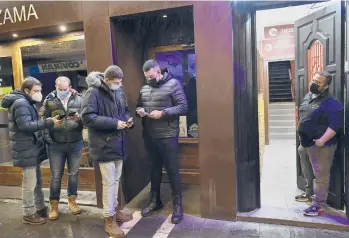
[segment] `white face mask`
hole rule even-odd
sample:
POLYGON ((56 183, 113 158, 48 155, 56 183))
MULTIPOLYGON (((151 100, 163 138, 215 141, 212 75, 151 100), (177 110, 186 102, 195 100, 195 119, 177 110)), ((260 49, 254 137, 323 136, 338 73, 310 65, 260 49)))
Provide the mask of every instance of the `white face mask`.
POLYGON ((41 102, 43 97, 42 93, 40 92, 36 92, 38 93, 34 93, 32 96, 32 99, 37 102, 41 102))
POLYGON ((118 90, 119 89, 121 85, 115 85, 115 84, 109 87, 111 88, 109 89, 114 90, 118 90))

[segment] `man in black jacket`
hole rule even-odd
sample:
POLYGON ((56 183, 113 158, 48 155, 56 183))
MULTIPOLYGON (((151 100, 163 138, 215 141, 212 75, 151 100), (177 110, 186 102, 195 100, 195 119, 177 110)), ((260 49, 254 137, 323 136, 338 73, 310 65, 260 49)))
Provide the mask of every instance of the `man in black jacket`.
POLYGON ((68 207, 74 215, 80 214, 81 210, 76 202, 81 154, 83 146, 82 135, 82 131, 83 127, 79 115, 82 104, 82 97, 71 88, 71 82, 69 78, 65 77, 58 77, 56 80, 56 90, 50 93, 45 99, 43 107, 43 118, 53 117, 58 115, 63 118, 61 124, 52 128, 44 130, 44 138, 48 145, 48 151, 50 163, 51 176, 50 187, 50 207, 49 220, 55 220, 59 218, 58 206, 60 197, 62 177, 64 173, 65 165, 67 161, 68 175, 68 186, 67 190, 68 198, 68 207))
POLYGON ((181 191, 181 182, 178 165, 178 155, 179 115, 185 115, 188 109, 186 96, 179 81, 173 78, 166 68, 162 73, 158 63, 154 60, 149 60, 144 63, 143 68, 144 74, 148 83, 141 88, 136 111, 139 116, 142 117, 143 133, 146 148, 151 157, 151 197, 148 206, 143 209, 142 215, 146 217, 163 207, 160 196, 160 187, 162 176, 162 167, 164 166, 168 175, 172 192, 173 200, 173 213, 171 221, 176 224, 181 222, 183 218, 183 213, 181 191))
POLYGON ((82 115, 82 121, 88 127, 89 147, 89 155, 93 160, 99 164, 102 177, 103 189, 103 215, 105 219, 105 230, 110 236, 117 237, 123 237, 124 233, 115 221, 125 222, 132 220, 132 216, 121 212, 118 208, 118 196, 119 184, 122 171, 123 161, 126 155, 125 151, 126 137, 125 132, 126 128, 130 128, 133 124, 130 118, 127 102, 122 87, 123 71, 117 66, 114 65, 107 68, 104 74, 97 72, 92 72, 87 76, 86 80, 89 87, 83 98, 82 115))
POLYGON ((42 191, 42 184, 40 164, 43 160, 47 159, 46 152, 41 131, 47 128, 51 128, 54 124, 59 125, 60 121, 55 118, 49 117, 43 120, 39 120, 38 113, 35 104, 42 102, 41 84, 38 80, 32 77, 28 77, 23 82, 20 90, 16 90, 7 95, 3 98, 1 106, 8 109, 9 127, 9 132, 11 143, 11 151, 13 158, 13 165, 16 167, 21 167, 23 175, 22 188, 23 223, 35 225, 46 223, 47 209, 44 202, 44 195, 42 191))

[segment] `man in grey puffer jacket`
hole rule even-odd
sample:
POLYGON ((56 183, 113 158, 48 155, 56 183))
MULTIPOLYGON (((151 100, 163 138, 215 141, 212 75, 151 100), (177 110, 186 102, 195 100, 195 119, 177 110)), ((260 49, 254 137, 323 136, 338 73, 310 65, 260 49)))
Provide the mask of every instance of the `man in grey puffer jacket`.
POLYGON ((185 115, 188 109, 187 102, 187 98, 179 81, 173 78, 166 68, 162 73, 158 63, 154 60, 149 60, 144 63, 143 68, 144 74, 148 83, 141 88, 137 108, 137 114, 142 118, 143 130, 143 134, 146 148, 151 157, 151 196, 150 201, 147 207, 143 209, 142 214, 145 218, 163 207, 160 197, 160 187, 162 176, 162 167, 164 166, 170 181, 173 199, 173 213, 171 221, 176 224, 182 221, 183 215, 181 191, 181 182, 178 163, 178 157, 179 115, 185 115))

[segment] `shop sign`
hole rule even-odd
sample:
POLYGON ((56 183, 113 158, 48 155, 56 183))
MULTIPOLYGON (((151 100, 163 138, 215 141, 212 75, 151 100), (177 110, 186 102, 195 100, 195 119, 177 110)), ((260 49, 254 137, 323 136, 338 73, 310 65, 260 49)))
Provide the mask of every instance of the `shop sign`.
POLYGON ((293 37, 288 37, 290 38, 278 39, 271 39, 262 41, 262 52, 263 58, 264 60, 279 59, 284 59, 289 58, 294 59, 295 55, 295 38, 293 37))
POLYGON ((294 25, 292 24, 286 24, 288 25, 283 25, 269 26, 264 28, 264 35, 265 39, 286 38, 284 37, 294 37, 294 25))
POLYGON ((52 63, 40 64, 38 65, 39 73, 58 72, 62 71, 66 71, 85 70, 86 68, 86 63, 83 61, 71 61, 69 62, 62 62, 52 63))
POLYGON ((195 124, 192 124, 189 128, 188 134, 195 138, 198 138, 199 134, 198 136, 198 125, 194 123, 195 124))
POLYGON ((8 24, 12 24, 16 23, 29 21, 34 19, 38 20, 39 18, 33 4, 28 4, 30 5, 23 5, 19 8, 15 7, 10 8, 0 9, 0 26, 3 25, 8 24))
POLYGON ((180 120, 179 125, 180 130, 179 137, 186 137, 188 136, 187 131, 187 120, 186 116, 180 116, 180 120))
POLYGON ((69 52, 73 50, 84 50, 85 48, 85 43, 84 39, 80 39, 82 40, 78 40, 68 41, 43 44, 21 47, 21 50, 22 56, 28 56, 47 53, 62 52, 69 52))

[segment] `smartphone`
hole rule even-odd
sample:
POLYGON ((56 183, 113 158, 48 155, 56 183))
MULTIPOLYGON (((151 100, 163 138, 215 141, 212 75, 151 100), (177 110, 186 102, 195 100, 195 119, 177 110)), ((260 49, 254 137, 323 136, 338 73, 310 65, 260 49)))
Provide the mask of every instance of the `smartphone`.
POLYGON ((129 126, 130 125, 133 123, 133 117, 129 118, 130 119, 126 122, 129 126))
POLYGON ((64 119, 65 117, 65 115, 58 115, 57 119, 60 120, 64 119))

